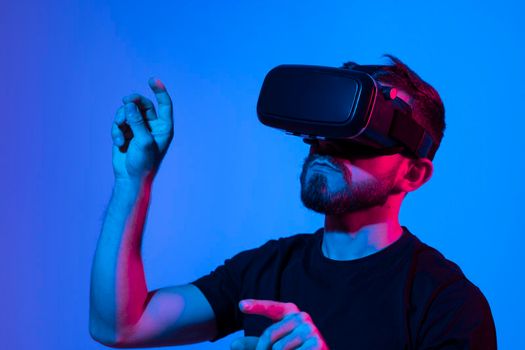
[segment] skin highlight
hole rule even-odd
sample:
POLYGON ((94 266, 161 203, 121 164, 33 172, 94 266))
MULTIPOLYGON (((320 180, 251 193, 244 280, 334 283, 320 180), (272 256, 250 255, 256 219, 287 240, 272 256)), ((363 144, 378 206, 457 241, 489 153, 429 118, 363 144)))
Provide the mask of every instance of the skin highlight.
POLYGON ((336 260, 352 260, 367 256, 385 248, 399 239, 403 231, 398 219, 401 205, 406 193, 416 190, 429 180, 434 169, 431 160, 410 158, 399 154, 370 156, 348 155, 343 158, 340 154, 333 156, 330 141, 320 141, 310 146, 310 154, 305 159, 300 177, 301 183, 301 199, 305 207, 325 215, 322 249, 324 255, 328 258, 336 260))

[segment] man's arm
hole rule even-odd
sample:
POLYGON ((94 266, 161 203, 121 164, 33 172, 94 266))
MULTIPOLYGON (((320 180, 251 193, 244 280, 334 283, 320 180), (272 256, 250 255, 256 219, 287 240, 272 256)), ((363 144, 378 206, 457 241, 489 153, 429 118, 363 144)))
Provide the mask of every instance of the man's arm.
POLYGON ((111 347, 139 347, 186 344, 211 339, 216 333, 214 313, 210 305, 198 288, 192 285, 183 285, 148 291, 146 284, 141 254, 142 235, 150 200, 153 179, 172 137, 171 101, 163 84, 157 80, 150 80, 150 85, 159 103, 159 117, 155 111, 152 102, 140 95, 130 95, 124 99, 125 106, 118 109, 113 128, 113 166, 115 174, 115 184, 110 202, 107 209, 92 265, 90 299, 90 334, 96 340, 111 347))

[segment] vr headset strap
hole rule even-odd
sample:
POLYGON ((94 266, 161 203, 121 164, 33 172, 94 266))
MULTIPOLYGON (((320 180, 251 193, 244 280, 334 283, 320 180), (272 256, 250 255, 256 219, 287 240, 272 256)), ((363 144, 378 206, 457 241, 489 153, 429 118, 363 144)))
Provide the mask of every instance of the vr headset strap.
POLYGON ((389 135, 397 140, 406 146, 420 157, 428 158, 432 160, 437 150, 437 145, 433 140, 430 134, 407 114, 399 110, 395 110, 391 125, 390 124, 389 135))

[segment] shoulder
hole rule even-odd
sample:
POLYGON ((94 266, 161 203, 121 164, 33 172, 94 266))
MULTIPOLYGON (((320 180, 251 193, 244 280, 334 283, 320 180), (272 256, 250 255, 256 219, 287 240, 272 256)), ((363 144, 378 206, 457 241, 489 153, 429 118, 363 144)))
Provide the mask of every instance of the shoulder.
POLYGON ((285 250, 295 250, 303 248, 312 240, 315 238, 315 233, 300 233, 289 236, 280 238, 273 240, 273 244, 276 249, 285 250))
POLYGON ((421 320, 417 334, 417 340, 418 348, 425 349, 432 349, 441 348, 452 343, 462 348, 495 350, 497 347, 496 330, 492 313, 489 304, 480 289, 466 279, 461 279, 446 286, 432 299, 425 311, 421 320))
POLYGON ((434 296, 446 287, 459 281, 466 280, 468 281, 465 275, 459 266, 454 262, 448 259, 440 252, 436 249, 422 242, 418 239, 415 247, 413 265, 414 292, 430 297, 434 296))
POLYGON ((411 293, 412 306, 418 309, 419 313, 422 317, 429 312, 435 312, 444 307, 453 308, 468 304, 475 305, 488 304, 481 290, 467 278, 459 266, 454 262, 448 259, 440 252, 436 249, 418 240, 415 247, 411 277, 412 284, 411 293))
POLYGON ((290 254, 294 254, 304 249, 308 243, 314 238, 314 234, 310 233, 299 233, 293 235, 270 239, 264 243, 256 247, 241 251, 230 258, 225 260, 225 265, 244 265, 247 267, 257 265, 265 265, 269 262, 277 262, 280 257, 289 256, 290 254))
POLYGON ((293 235, 270 239, 263 244, 255 248, 249 249, 240 253, 249 252, 256 253, 261 251, 268 252, 273 251, 277 252, 281 250, 297 249, 305 246, 309 242, 314 239, 315 233, 299 233, 293 235))
POLYGON ((481 290, 467 278, 459 266, 436 249, 418 240, 414 254, 413 279, 411 306, 419 326, 417 338, 421 348, 427 348, 438 347, 449 342, 471 346, 484 342, 488 349, 494 349, 495 339, 495 327, 489 304, 481 290))

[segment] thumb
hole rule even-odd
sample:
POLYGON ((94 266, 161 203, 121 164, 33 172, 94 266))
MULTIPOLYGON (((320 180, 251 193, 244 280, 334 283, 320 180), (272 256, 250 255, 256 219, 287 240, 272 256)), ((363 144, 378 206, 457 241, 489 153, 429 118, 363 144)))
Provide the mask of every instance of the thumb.
POLYGON ((243 337, 235 339, 231 344, 230 347, 231 350, 255 350, 259 339, 259 337, 249 336, 245 337, 243 337))

